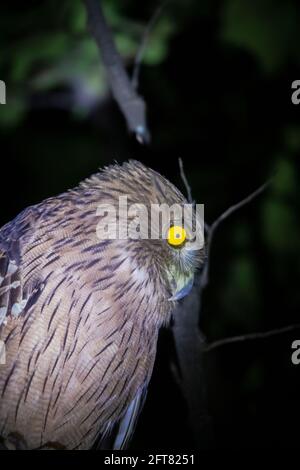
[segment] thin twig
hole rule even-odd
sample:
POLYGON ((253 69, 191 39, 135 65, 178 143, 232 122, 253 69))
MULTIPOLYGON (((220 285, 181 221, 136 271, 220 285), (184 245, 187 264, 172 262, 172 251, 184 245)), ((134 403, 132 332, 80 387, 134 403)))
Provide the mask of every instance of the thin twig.
MULTIPOLYGON (((204 227, 206 234, 206 256, 205 263, 202 270, 200 275, 199 290, 202 290, 208 283, 208 278, 210 262, 210 258, 211 246, 214 235, 216 230, 222 222, 235 212, 241 208, 248 204, 266 189, 270 185, 271 179, 262 185, 249 195, 239 202, 231 206, 222 213, 211 225, 204 223, 204 227)), ((182 158, 178 158, 178 162, 179 160, 180 175, 186 189, 188 200, 191 204, 193 202, 192 193, 190 185, 185 174, 182 158)))
POLYGON ((223 346, 230 344, 246 341, 263 339, 282 334, 300 328, 300 323, 296 324, 290 325, 281 328, 265 331, 267 332, 259 332, 242 335, 235 336, 222 339, 218 340, 206 345, 203 349, 204 352, 208 352, 223 346))
POLYGON ((215 231, 218 226, 233 213, 249 203, 265 190, 269 185, 271 181, 269 180, 262 185, 252 193, 238 203, 231 206, 226 210, 215 220, 211 226, 211 231, 215 231))
POLYGON ((103 62, 105 66, 113 96, 120 108, 126 120, 128 129, 136 135, 137 140, 141 143, 149 143, 150 135, 146 121, 146 105, 142 97, 137 94, 126 71, 120 55, 115 44, 112 32, 106 21, 102 8, 102 4, 101 0, 83 0, 87 13, 88 22, 96 43, 101 53, 103 62))
POLYGON ((165 0, 156 8, 147 25, 144 31, 141 42, 135 57, 134 66, 132 76, 132 85, 135 90, 138 90, 140 72, 141 64, 149 39, 150 34, 156 22, 160 15, 168 0, 165 0))
POLYGON ((189 184, 186 176, 185 173, 182 159, 179 157, 178 159, 180 171, 180 175, 185 187, 187 194, 187 198, 189 203, 193 203, 193 200, 191 188, 189 184))
POLYGON ((212 241, 216 230, 222 222, 235 212, 251 202, 253 200, 259 195, 270 185, 271 181, 269 180, 262 185, 249 195, 239 202, 231 206, 226 210, 210 225, 205 224, 206 235, 206 261, 202 271, 201 276, 200 283, 203 289, 208 284, 209 278, 210 257, 212 241))

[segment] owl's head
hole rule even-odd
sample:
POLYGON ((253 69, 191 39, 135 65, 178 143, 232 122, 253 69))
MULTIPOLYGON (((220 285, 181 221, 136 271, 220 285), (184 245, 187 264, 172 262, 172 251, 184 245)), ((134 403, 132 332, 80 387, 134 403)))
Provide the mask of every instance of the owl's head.
MULTIPOLYGON (((107 204, 113 204, 117 211, 117 230, 109 234, 112 238, 116 237, 129 256, 151 282, 167 300, 176 301, 188 294, 193 284, 195 270, 199 267, 204 257, 203 218, 193 205, 189 204, 179 190, 160 174, 136 161, 130 161, 121 166, 113 165, 106 168, 94 182, 99 187, 99 178, 101 183, 102 193, 107 204)), ((93 184, 93 178, 88 181, 89 189, 93 184)))
POLYGON ((141 190, 138 195, 138 200, 146 205, 148 209, 148 219, 146 215, 139 220, 145 221, 145 228, 140 224, 140 231, 149 236, 142 239, 140 245, 142 252, 141 259, 144 264, 148 261, 152 277, 157 276, 159 285, 164 285, 169 301, 176 301, 186 296, 193 287, 195 270, 200 266, 204 258, 204 246, 203 215, 200 210, 196 210, 196 206, 189 203, 178 189, 163 176, 137 162, 130 162, 127 166, 131 169, 133 164, 134 170, 140 174, 141 190))

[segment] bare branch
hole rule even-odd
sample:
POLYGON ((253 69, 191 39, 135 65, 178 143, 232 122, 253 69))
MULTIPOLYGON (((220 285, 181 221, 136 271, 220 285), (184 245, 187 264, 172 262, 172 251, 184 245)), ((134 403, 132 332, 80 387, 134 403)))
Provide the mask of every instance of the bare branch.
POLYGON ((199 291, 198 279, 196 277, 194 286, 190 294, 179 303, 174 313, 174 324, 172 328, 177 356, 179 371, 173 366, 172 370, 175 379, 182 393, 186 400, 188 409, 188 417, 193 434, 194 442, 198 449, 204 448, 212 440, 210 428, 210 419, 207 410, 205 387, 203 376, 203 368, 202 353, 204 344, 204 339, 199 329, 198 323, 201 306, 202 297, 199 291))
POLYGON ((185 187, 187 194, 187 198, 189 203, 193 203, 192 193, 191 188, 188 182, 187 178, 185 174, 183 163, 181 158, 179 157, 178 159, 180 171, 180 175, 185 187))
MULTIPOLYGON (((243 199, 239 202, 231 206, 220 215, 211 225, 204 223, 204 227, 206 234, 206 259, 202 271, 200 275, 200 281, 198 285, 199 292, 208 284, 208 277, 210 260, 210 256, 211 246, 214 234, 219 225, 231 215, 235 212, 243 207, 248 204, 265 190, 270 184, 272 180, 269 180, 262 185, 249 195, 243 199)), ((193 203, 192 193, 190 185, 185 174, 182 158, 178 159, 180 171, 180 175, 186 189, 188 200, 191 203, 193 203)))
POLYGON ((168 0, 165 0, 156 8, 145 29, 143 34, 142 39, 135 58, 134 66, 132 76, 132 85, 135 90, 138 90, 140 72, 141 64, 143 57, 145 51, 148 43, 150 34, 156 22, 160 15, 168 0))
MULTIPOLYGON (((205 385, 203 381, 202 356, 203 352, 230 342, 241 341, 246 337, 245 335, 238 337, 225 339, 217 341, 205 347, 206 342, 199 329, 199 313, 201 313, 203 289, 208 285, 208 273, 212 240, 216 229, 222 222, 234 212, 249 203, 263 191, 264 191, 268 184, 267 182, 240 202, 232 206, 224 212, 211 225, 205 224, 207 254, 205 263, 201 272, 196 276, 194 286, 191 293, 177 307, 174 313, 174 322, 173 331, 181 377, 178 380, 178 373, 175 379, 179 381, 182 392, 186 398, 189 410, 189 417, 194 434, 195 441, 199 446, 203 440, 204 436, 210 432, 210 419, 206 412, 207 408, 206 403, 205 385)), ((192 192, 184 171, 182 159, 179 159, 179 165, 181 178, 185 186, 189 201, 192 201, 192 192)), ((272 334, 267 332, 260 334, 255 334, 255 338, 261 335, 267 336, 272 334)), ((253 335, 247 335, 247 338, 253 335)))
POLYGON ((205 224, 206 235, 207 233, 206 242, 206 261, 201 274, 201 285, 203 289, 208 283, 209 281, 210 254, 212 241, 216 230, 222 222, 235 212, 243 207, 248 204, 264 191, 270 185, 271 181, 267 181, 253 192, 245 198, 239 202, 231 206, 226 210, 210 225, 205 224))
POLYGON ((150 139, 150 135, 146 121, 146 106, 144 100, 137 94, 125 69, 124 65, 115 45, 112 32, 106 21, 102 8, 102 0, 83 0, 86 8, 88 21, 91 31, 102 56, 103 62, 105 66, 113 96, 117 102, 126 120, 129 131, 135 133, 137 140, 141 143, 149 143, 150 139))
POLYGON ((235 212, 244 206, 248 204, 266 189, 269 185, 271 181, 269 180, 262 185, 258 188, 252 193, 248 196, 236 204, 231 206, 225 211, 215 220, 211 226, 211 231, 215 231, 218 226, 233 213, 235 212))
POLYGON ((220 347, 230 344, 252 340, 258 340, 267 338, 285 333, 300 328, 300 323, 296 324, 290 325, 281 328, 265 331, 267 332, 259 332, 242 335, 231 337, 226 338, 215 341, 205 346, 203 349, 204 352, 209 352, 220 347))

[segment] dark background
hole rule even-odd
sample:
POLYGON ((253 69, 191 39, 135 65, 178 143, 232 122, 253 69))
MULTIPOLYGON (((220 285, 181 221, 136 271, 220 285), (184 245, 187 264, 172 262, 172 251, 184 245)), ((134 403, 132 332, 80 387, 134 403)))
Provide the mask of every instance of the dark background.
MULTIPOLYGON (((204 293, 200 322, 201 330, 208 342, 225 337, 280 328, 299 321, 300 290, 299 285, 300 264, 299 193, 300 108, 291 103, 291 83, 300 78, 300 6, 298 1, 256 0, 187 0, 167 2, 151 35, 141 71, 140 90, 147 104, 152 140, 150 146, 141 146, 129 135, 123 118, 110 96, 104 71, 94 42, 86 30, 84 8, 79 0, 24 1, 1 3, 0 30, 0 78, 7 84, 7 105, 0 105, 1 204, 0 227, 25 207, 70 188, 105 164, 135 158, 156 169, 184 190, 178 171, 178 156, 183 159, 196 202, 205 204, 205 219, 209 224, 225 209, 243 198, 272 176, 274 180, 265 193, 224 222, 217 233, 212 247, 210 282, 204 293)), ((220 347, 204 355, 204 378, 207 400, 207 412, 204 418, 203 448, 287 447, 298 446, 300 415, 300 367, 291 363, 292 341, 300 338, 300 328, 290 332, 220 347)), ((169 371, 170 335, 164 331, 159 344, 158 357, 146 405, 132 444, 132 449, 193 449, 193 439, 187 423, 186 405, 169 371)), ((129 71, 144 28, 158 4, 152 0, 105 0, 105 11, 129 71)))

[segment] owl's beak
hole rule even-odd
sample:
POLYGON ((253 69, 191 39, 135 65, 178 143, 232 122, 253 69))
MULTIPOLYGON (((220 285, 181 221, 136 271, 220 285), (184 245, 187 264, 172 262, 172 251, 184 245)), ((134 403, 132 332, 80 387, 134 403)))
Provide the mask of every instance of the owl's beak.
POLYGON ((173 283, 172 288, 172 293, 173 295, 167 300, 172 301, 176 301, 181 299, 190 293, 194 283, 194 275, 192 274, 191 276, 187 277, 182 277, 173 283))

